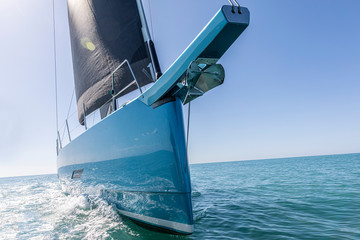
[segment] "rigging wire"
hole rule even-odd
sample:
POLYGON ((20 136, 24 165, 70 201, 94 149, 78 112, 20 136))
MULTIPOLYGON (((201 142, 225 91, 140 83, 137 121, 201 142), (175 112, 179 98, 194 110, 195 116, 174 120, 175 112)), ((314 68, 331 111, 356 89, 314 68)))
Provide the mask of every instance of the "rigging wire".
POLYGON ((66 121, 64 124, 63 131, 61 139, 61 142, 63 142, 65 134, 66 128, 66 121))
MULTIPOLYGON (((240 5, 239 4, 237 1, 238 0, 234 0, 235 3, 238 9, 238 13, 241 14, 242 14, 240 5)), ((227 1, 231 4, 232 8, 232 12, 235 13, 234 7, 235 7, 232 1, 233 0, 229 0, 227 1)))
POLYGON ((187 171, 187 167, 189 163, 189 160, 188 155, 189 157, 188 150, 189 134, 190 118, 190 103, 192 102, 189 102, 188 105, 188 115, 187 128, 187 132, 186 147, 187 160, 187 164, 185 166, 185 172, 187 171))
POLYGON ((241 14, 242 14, 240 5, 239 4, 237 1, 238 0, 234 0, 234 1, 236 4, 238 8, 238 13, 241 14))
POLYGON ((155 38, 153 30, 152 14, 151 7, 151 0, 149 0, 148 3, 149 8, 150 22, 151 33, 153 42, 155 42, 155 38))
POLYGON ((55 0, 52 1, 52 2, 53 28, 53 39, 54 63, 54 69, 55 87, 55 94, 56 120, 56 125, 57 131, 59 130, 58 115, 58 104, 57 87, 57 71, 56 54, 56 39, 55 22, 55 0))
POLYGON ((232 12, 234 13, 235 12, 234 9, 234 5, 232 1, 233 0, 229 0, 227 1, 231 4, 232 8, 232 12))
MULTIPOLYGON (((63 125, 63 132, 62 136, 61 141, 63 141, 65 135, 66 127, 66 121, 68 121, 69 117, 72 104, 74 95, 75 93, 75 88, 72 93, 72 95, 69 106, 67 115, 65 123, 63 125)), ((72 114, 73 116, 73 113, 72 114)))
POLYGON ((70 112, 72 104, 75 91, 75 90, 74 88, 70 102, 70 104, 68 110, 67 116, 66 119, 70 118, 69 117, 70 112))

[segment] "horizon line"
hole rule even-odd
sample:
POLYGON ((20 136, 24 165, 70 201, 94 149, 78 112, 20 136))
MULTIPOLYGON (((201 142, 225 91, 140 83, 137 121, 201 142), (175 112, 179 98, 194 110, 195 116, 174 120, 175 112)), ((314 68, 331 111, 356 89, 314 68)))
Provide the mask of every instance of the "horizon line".
MULTIPOLYGON (((306 155, 291 157, 282 157, 262 158, 254 159, 234 160, 223 161, 207 162, 191 163, 188 165, 196 165, 204 164, 221 163, 234 162, 251 161, 269 160, 282 159, 297 158, 308 157, 317 157, 326 156, 339 155, 343 155, 360 154, 360 152, 353 152, 351 153, 342 153, 328 154, 310 155, 306 155)), ((0 176, 0 179, 9 178, 28 177, 40 176, 53 175, 57 175, 56 171, 55 173, 50 173, 36 174, 22 175, 10 176, 6 176, 4 177, 0 176)))

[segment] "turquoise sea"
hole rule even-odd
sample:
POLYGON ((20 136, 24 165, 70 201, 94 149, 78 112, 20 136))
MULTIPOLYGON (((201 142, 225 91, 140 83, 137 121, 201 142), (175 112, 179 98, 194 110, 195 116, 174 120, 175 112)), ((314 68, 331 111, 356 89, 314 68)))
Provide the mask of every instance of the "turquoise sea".
POLYGON ((9 178, 0 178, 0 239, 141 239, 277 239, 360 239, 360 154, 339 155, 290 158, 191 165, 190 168, 192 177, 195 232, 190 236, 176 236, 149 231, 120 216, 113 207, 109 205, 98 196, 83 195, 79 192, 68 195, 63 192, 55 175, 30 176, 9 178))

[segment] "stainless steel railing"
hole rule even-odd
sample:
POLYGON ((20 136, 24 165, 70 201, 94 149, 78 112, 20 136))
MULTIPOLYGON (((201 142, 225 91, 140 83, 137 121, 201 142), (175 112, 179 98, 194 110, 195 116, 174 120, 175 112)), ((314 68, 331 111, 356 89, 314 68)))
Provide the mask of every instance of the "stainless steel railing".
MULTIPOLYGON (((101 117, 96 117, 97 112, 100 116, 100 109, 109 103, 113 102, 111 114, 118 109, 116 102, 117 98, 125 91, 130 87, 136 83, 138 90, 139 88, 140 96, 143 92, 142 89, 138 82, 129 62, 126 58, 111 74, 107 79, 107 81, 111 79, 112 83, 111 98, 107 101, 100 107, 98 109, 87 115, 85 113, 85 105, 83 105, 84 119, 82 123, 79 123, 77 118, 76 111, 72 113, 65 119, 65 123, 60 128, 57 132, 57 136, 56 143, 57 154, 59 154, 60 150, 74 139, 78 137, 89 128, 93 126, 101 120, 101 117), (115 79, 115 73, 126 64, 127 65, 134 80, 118 92, 116 94, 115 91, 114 85, 115 79), (74 128, 70 129, 70 123, 74 123, 72 122, 76 123, 74 128), (65 134, 66 132, 68 136, 68 141, 66 141, 65 134), (91 118, 93 118, 92 124, 90 125, 91 118), (62 135, 59 133, 62 132, 62 135)), ((126 103, 121 105, 122 108, 126 103)))

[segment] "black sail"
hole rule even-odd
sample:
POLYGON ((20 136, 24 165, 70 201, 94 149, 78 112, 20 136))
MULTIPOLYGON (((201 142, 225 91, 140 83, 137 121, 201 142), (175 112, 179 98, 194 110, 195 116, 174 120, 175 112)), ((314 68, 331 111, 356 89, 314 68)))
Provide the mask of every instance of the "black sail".
MULTIPOLYGON (((130 63, 133 71, 140 86, 143 86, 153 81, 151 78, 151 60, 147 43, 145 43, 144 37, 141 29, 142 25, 136 0, 68 0, 68 8, 70 31, 73 64, 78 113, 80 123, 83 123, 85 109, 86 116, 100 107, 111 99, 112 79, 112 73, 126 58, 130 63)), ((119 92, 134 81, 129 68, 126 64, 114 73, 114 84, 115 94, 119 92)), ((136 83, 119 94, 119 96, 129 93, 137 88, 136 83)))

